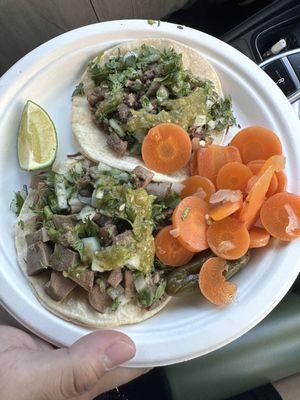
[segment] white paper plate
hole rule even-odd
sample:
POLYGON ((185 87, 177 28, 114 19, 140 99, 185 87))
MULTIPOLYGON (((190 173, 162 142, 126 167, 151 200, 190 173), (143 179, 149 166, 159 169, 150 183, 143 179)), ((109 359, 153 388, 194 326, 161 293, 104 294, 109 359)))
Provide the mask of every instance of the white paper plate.
MULTIPOLYGON (((287 100, 269 77, 257 66, 238 51, 209 35, 187 28, 179 29, 174 25, 166 23, 151 26, 145 21, 134 20, 130 21, 123 20, 91 25, 64 34, 50 41, 31 52, 11 68, 0 80, 0 191, 2 199, 0 213, 0 292, 3 303, 17 319, 38 335, 58 345, 69 345, 90 330, 62 320, 53 315, 41 306, 32 293, 17 265, 11 229, 15 219, 8 209, 13 193, 28 181, 28 174, 19 170, 16 154, 16 138, 21 112, 27 99, 31 99, 44 107, 55 122, 59 138, 58 158, 62 159, 68 153, 76 153, 76 147, 72 139, 70 121, 71 95, 89 59, 105 48, 122 41, 146 37, 166 37, 180 41, 197 49, 212 62, 220 76, 225 93, 231 94, 240 126, 263 124, 278 133, 282 141, 287 160, 287 172, 289 180, 289 190, 299 194, 300 142, 300 124, 287 100)), ((300 240, 287 245, 278 244, 274 241, 266 250, 256 250, 249 266, 233 280, 238 283, 237 298, 232 305, 222 308, 213 306, 199 296, 186 300, 174 300, 158 315, 140 324, 119 328, 134 340, 137 346, 137 355, 127 366, 154 366, 175 363, 202 355, 221 347, 242 335, 264 318, 276 305, 289 289, 298 274, 300 266, 300 240)))

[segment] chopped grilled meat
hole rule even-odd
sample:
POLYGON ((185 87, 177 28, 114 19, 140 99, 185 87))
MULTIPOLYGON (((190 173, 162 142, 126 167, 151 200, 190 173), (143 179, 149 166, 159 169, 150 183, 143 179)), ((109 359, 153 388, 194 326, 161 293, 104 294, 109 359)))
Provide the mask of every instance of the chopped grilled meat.
POLYGON ((52 220, 57 230, 58 229, 62 229, 66 231, 70 230, 70 229, 74 228, 78 221, 74 215, 65 215, 55 214, 52 216, 52 220))
POLYGON ((27 257, 26 261, 27 265, 27 273, 30 277, 39 273, 50 265, 51 251, 47 244, 40 241, 38 241, 29 246, 27 250, 27 257))
POLYGON ((130 173, 132 174, 134 178, 134 182, 137 187, 140 187, 145 188, 151 181, 153 179, 154 173, 153 173, 149 170, 141 166, 138 166, 134 168, 134 170, 130 173))
POLYGON ((156 93, 160 86, 160 83, 156 81, 152 81, 146 93, 146 95, 148 98, 156 95, 156 93))
POLYGON ((40 209, 44 207, 45 206, 47 202, 48 188, 45 181, 41 181, 37 183, 37 185, 36 192, 33 201, 33 206, 40 209))
POLYGON ((112 304, 112 300, 106 293, 106 292, 101 290, 99 285, 95 284, 92 289, 89 293, 88 298, 90 305, 100 313, 104 313, 107 307, 110 307, 112 304))
POLYGON ((124 102, 128 107, 132 108, 136 108, 138 106, 137 95, 133 94, 134 93, 124 94, 124 102))
POLYGON ((136 290, 134 284, 133 274, 132 271, 128 270, 125 270, 124 275, 124 279, 125 285, 124 283, 125 289, 125 296, 128 298, 134 298, 136 295, 136 290))
POLYGON ((157 114, 161 109, 160 105, 159 104, 157 99, 156 98, 152 98, 154 99, 151 99, 151 103, 153 108, 152 107, 151 113, 153 114, 157 114))
POLYGON ((126 152, 128 146, 128 142, 121 139, 120 138, 115 132, 113 132, 109 134, 107 138, 107 144, 113 151, 117 153, 117 155, 124 156, 124 155, 126 152))
POLYGON ((51 239, 49 237, 46 229, 42 227, 38 230, 32 233, 30 233, 26 234, 25 238, 27 245, 28 246, 29 246, 39 241, 43 242, 47 242, 51 239))
POLYGON ((45 182, 47 175, 47 173, 44 172, 34 175, 31 177, 30 186, 31 189, 37 189, 40 182, 45 182))
POLYGON ((119 234, 114 237, 114 242, 117 244, 121 244, 126 246, 127 244, 131 242, 133 238, 133 234, 131 230, 125 230, 124 232, 119 234))
POLYGON ((140 78, 143 83, 147 81, 148 80, 152 81, 153 79, 159 75, 160 71, 159 65, 155 64, 154 65, 143 73, 140 78))
POLYGON ((77 276, 77 274, 70 276, 70 280, 71 279, 88 292, 91 291, 93 286, 94 282, 95 273, 92 271, 88 269, 81 271, 77 276))
POLYGON ((93 107, 99 102, 104 100, 105 98, 105 90, 104 92, 103 88, 97 87, 96 88, 90 89, 87 93, 87 99, 91 107, 93 107))
POLYGON ((162 200, 170 193, 171 187, 171 183, 163 182, 151 182, 147 187, 147 192, 157 197, 158 200, 162 200))
POLYGON ((131 115, 130 109, 125 103, 121 103, 118 107, 118 116, 120 121, 123 122, 127 122, 129 118, 131 115))
POLYGON ((68 270, 68 268, 76 265, 79 264, 79 255, 78 253, 67 248, 59 244, 55 244, 55 248, 53 253, 50 258, 50 264, 53 269, 57 271, 61 271, 68 270))
POLYGON ((92 195, 94 188, 91 181, 91 177, 89 175, 85 175, 84 177, 79 180, 78 185, 78 191, 81 196, 90 197, 92 195))
POLYGON ((123 278, 122 272, 121 269, 114 269, 116 270, 112 270, 109 275, 107 281, 111 286, 115 288, 122 282, 123 278))
POLYGON ((45 285, 45 290, 48 295, 54 300, 56 301, 60 301, 64 300, 71 291, 77 286, 75 282, 69 279, 64 277, 61 273, 53 271, 52 270, 50 279, 45 285))
POLYGON ((116 225, 115 225, 111 223, 108 223, 104 225, 106 226, 100 227, 98 235, 99 235, 100 243, 103 246, 107 246, 111 245, 115 237, 118 233, 116 225))
POLYGON ((93 222, 94 222, 98 225, 102 227, 107 224, 111 224, 112 222, 112 218, 107 216, 101 215, 103 214, 96 213, 94 217, 92 218, 93 222))

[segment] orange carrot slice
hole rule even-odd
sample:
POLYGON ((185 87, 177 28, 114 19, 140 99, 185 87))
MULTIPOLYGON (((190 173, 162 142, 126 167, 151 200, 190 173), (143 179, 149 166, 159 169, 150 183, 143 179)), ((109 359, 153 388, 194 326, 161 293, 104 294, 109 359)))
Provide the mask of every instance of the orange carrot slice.
POLYGON ((263 205, 260 212, 260 216, 261 222, 265 229, 273 236, 284 241, 290 241, 300 236, 300 196, 286 192, 281 192, 270 197, 263 205))
POLYGON ((236 284, 226 281, 223 273, 226 269, 226 260, 222 259, 218 257, 212 257, 205 262, 202 267, 199 274, 199 287, 201 292, 207 300, 216 305, 224 305, 232 302, 237 289, 236 284))
POLYGON ((272 156, 264 162, 258 174, 258 176, 262 176, 265 171, 271 166, 275 172, 277 172, 282 171, 285 167, 285 157, 281 155, 276 155, 272 156))
POLYGON ((274 155, 282 155, 282 146, 280 141, 278 137, 275 133, 268 129, 264 127, 260 126, 249 126, 236 134, 232 140, 230 144, 238 148, 244 164, 246 164, 253 160, 265 159, 266 160, 274 155))
POLYGON ((197 175, 198 173, 197 155, 197 154, 197 150, 195 153, 194 151, 189 162, 189 171, 191 176, 197 175))
POLYGON ((233 202, 226 202, 222 204, 220 204, 210 209, 209 214, 209 215, 214 221, 218 221, 223 219, 233 214, 242 207, 243 203, 243 200, 241 196, 241 199, 237 201, 233 202))
POLYGON ((197 175, 196 175, 186 179, 186 180, 181 183, 185 186, 182 190, 180 195, 182 199, 189 196, 199 193, 200 194, 202 193, 204 197, 202 197, 204 200, 209 201, 210 197, 214 192, 215 194, 215 187, 213 183, 207 178, 197 175))
POLYGON ((260 248, 265 246, 269 243, 270 237, 270 235, 265 229, 257 227, 252 227, 249 232, 250 240, 250 244, 249 248, 260 248))
POLYGON ((249 248, 250 240, 249 234, 247 229, 242 223, 232 217, 228 217, 220 221, 215 222, 208 227, 207 234, 207 239, 209 246, 214 253, 219 257, 231 260, 240 258, 246 253, 249 248))
POLYGON ((159 260, 164 264, 174 267, 181 266, 185 264, 190 261, 194 254, 182 246, 176 238, 176 234, 172 226, 166 226, 159 231, 155 238, 155 243, 156 255, 159 260))
MULTIPOLYGON (((255 177, 251 178, 248 183, 246 190, 247 193, 249 193, 254 184, 258 180, 258 176, 261 169, 264 163, 264 161, 263 161, 259 164, 252 163, 251 166, 249 162, 248 166, 250 170, 251 170, 255 177)), ((280 172, 276 173, 278 172, 274 173, 270 183, 269 188, 267 192, 266 197, 269 197, 275 193, 278 189, 278 181, 277 174, 280 172)))
POLYGON ((274 172, 273 167, 269 167, 264 173, 256 182, 253 186, 245 200, 243 206, 240 211, 239 220, 244 223, 247 228, 250 228, 255 222, 257 220, 259 211, 265 199, 274 172))
POLYGON ((250 169, 245 165, 239 162, 231 162, 224 165, 219 171, 217 177, 217 189, 230 189, 235 190, 240 189, 244 194, 249 180, 253 175, 250 169))
POLYGON ((229 162, 237 161, 241 163, 241 158, 238 149, 232 146, 210 145, 204 148, 199 148, 197 153, 198 169, 198 175, 206 177, 212 181, 215 185, 216 181, 217 175, 222 166, 229 162))
POLYGON ((275 173, 278 182, 277 193, 278 193, 286 191, 287 183, 287 178, 284 172, 282 171, 280 171, 275 173))
POLYGON ((142 158, 148 168, 161 173, 170 174, 179 170, 187 164, 191 157, 192 145, 189 136, 185 130, 178 125, 170 123, 162 123, 150 129, 143 142, 142 147, 142 158))
POLYGON ((206 237, 207 226, 205 216, 208 212, 208 204, 201 198, 194 196, 190 196, 185 198, 178 204, 173 213, 172 218, 172 224, 177 231, 179 236, 177 238, 182 245, 188 250, 192 252, 199 252, 204 249, 208 248, 206 237))

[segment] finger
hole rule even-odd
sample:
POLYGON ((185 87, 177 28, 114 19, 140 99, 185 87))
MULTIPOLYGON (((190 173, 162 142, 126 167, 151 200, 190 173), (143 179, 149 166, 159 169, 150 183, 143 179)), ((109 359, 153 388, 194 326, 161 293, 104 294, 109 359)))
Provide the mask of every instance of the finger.
MULTIPOLYGON (((99 382, 105 373, 111 369, 133 357, 135 353, 135 347, 133 342, 125 335, 119 332, 111 331, 96 331, 82 338, 68 349, 62 349, 45 352, 42 353, 42 358, 36 355, 35 360, 31 364, 30 373, 34 378, 34 386, 32 390, 42 398, 53 400, 63 400, 81 396, 91 391, 99 382)), ((35 398, 33 393, 32 398, 35 398)), ((119 384, 117 381, 115 385, 119 384)))

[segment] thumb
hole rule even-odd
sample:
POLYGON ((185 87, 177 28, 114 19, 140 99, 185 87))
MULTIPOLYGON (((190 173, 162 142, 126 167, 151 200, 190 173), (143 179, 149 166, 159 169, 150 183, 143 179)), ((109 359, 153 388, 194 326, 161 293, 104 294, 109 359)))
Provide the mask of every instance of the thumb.
MULTIPOLYGON (((39 398, 54 400, 64 400, 79 396, 89 391, 98 383, 101 378, 107 371, 132 358, 135 353, 135 346, 129 337, 119 332, 113 331, 96 331, 80 339, 69 348, 48 351, 41 354, 35 362, 31 363, 30 373, 34 378, 34 392, 39 394, 39 398)), ((32 398, 36 398, 33 394, 32 398)))

